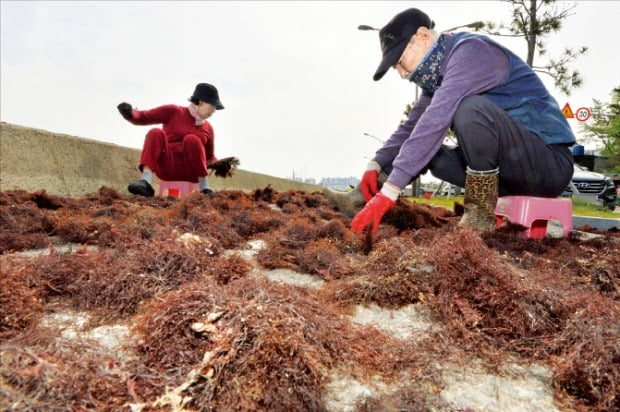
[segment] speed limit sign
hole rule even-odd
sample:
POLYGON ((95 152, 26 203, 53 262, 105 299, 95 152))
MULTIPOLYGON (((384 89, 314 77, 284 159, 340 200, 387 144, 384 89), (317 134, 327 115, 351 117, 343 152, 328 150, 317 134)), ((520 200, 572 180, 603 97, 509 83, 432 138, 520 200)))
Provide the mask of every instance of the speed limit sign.
POLYGON ((589 109, 585 107, 582 107, 576 110, 575 116, 577 120, 583 122, 589 119, 591 115, 590 109, 589 109))

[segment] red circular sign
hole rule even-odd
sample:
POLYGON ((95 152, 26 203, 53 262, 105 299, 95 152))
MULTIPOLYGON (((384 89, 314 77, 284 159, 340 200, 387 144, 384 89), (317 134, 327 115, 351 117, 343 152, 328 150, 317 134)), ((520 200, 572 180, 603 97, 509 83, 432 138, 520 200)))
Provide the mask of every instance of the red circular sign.
POLYGON ((582 107, 576 110, 575 116, 577 120, 583 122, 589 119, 591 115, 590 109, 589 109, 585 107, 582 107))

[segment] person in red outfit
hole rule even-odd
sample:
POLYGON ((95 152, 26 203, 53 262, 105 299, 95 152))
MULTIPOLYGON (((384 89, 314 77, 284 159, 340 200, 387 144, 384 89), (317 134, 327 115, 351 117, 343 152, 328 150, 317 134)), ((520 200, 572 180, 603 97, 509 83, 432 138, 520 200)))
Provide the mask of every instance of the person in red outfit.
POLYGON ((207 120, 217 110, 224 109, 215 86, 207 83, 199 83, 195 88, 193 95, 189 98, 190 104, 186 107, 170 104, 157 107, 150 110, 136 110, 128 103, 120 103, 117 107, 121 115, 132 124, 139 125, 162 124, 163 128, 152 128, 146 135, 140 160, 139 169, 142 173, 140 180, 130 183, 127 188, 130 193, 149 197, 153 196, 152 178, 154 174, 162 180, 198 182, 200 191, 210 196, 213 192, 208 183, 208 167, 217 161, 214 152, 214 134, 212 126, 207 120))

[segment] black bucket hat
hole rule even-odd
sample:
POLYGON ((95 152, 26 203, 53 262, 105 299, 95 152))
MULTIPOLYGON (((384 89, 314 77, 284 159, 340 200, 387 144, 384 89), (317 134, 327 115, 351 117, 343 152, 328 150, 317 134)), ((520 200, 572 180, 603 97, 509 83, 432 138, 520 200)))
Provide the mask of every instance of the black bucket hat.
POLYGON ((212 104, 218 110, 225 109, 219 98, 218 90, 213 85, 206 83, 200 83, 196 85, 193 95, 190 98, 191 101, 203 101, 207 103, 212 104))
POLYGON ((375 81, 380 80, 389 69, 391 67, 397 63, 412 35, 416 33, 419 27, 426 27, 430 29, 434 28, 435 24, 428 15, 416 8, 410 8, 394 16, 379 32, 380 44, 383 57, 380 64, 373 77, 375 81))

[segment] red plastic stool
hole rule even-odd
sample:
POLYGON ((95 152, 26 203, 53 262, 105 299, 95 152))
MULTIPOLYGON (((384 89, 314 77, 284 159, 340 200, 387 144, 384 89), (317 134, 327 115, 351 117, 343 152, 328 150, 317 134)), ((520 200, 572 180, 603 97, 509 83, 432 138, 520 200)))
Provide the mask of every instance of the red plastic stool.
POLYGON ((199 184, 185 181, 168 181, 160 180, 158 196, 162 196, 165 188, 168 196, 180 197, 185 195, 194 191, 198 191, 198 185, 199 184))
POLYGON ((567 237, 572 229, 572 200, 565 198, 548 198, 524 196, 505 196, 499 198, 495 210, 496 219, 498 228, 501 225, 503 216, 512 223, 521 225, 527 228, 524 232, 525 237, 540 239, 545 237, 547 233, 547 223, 551 220, 558 221, 562 224, 563 236, 567 237))

